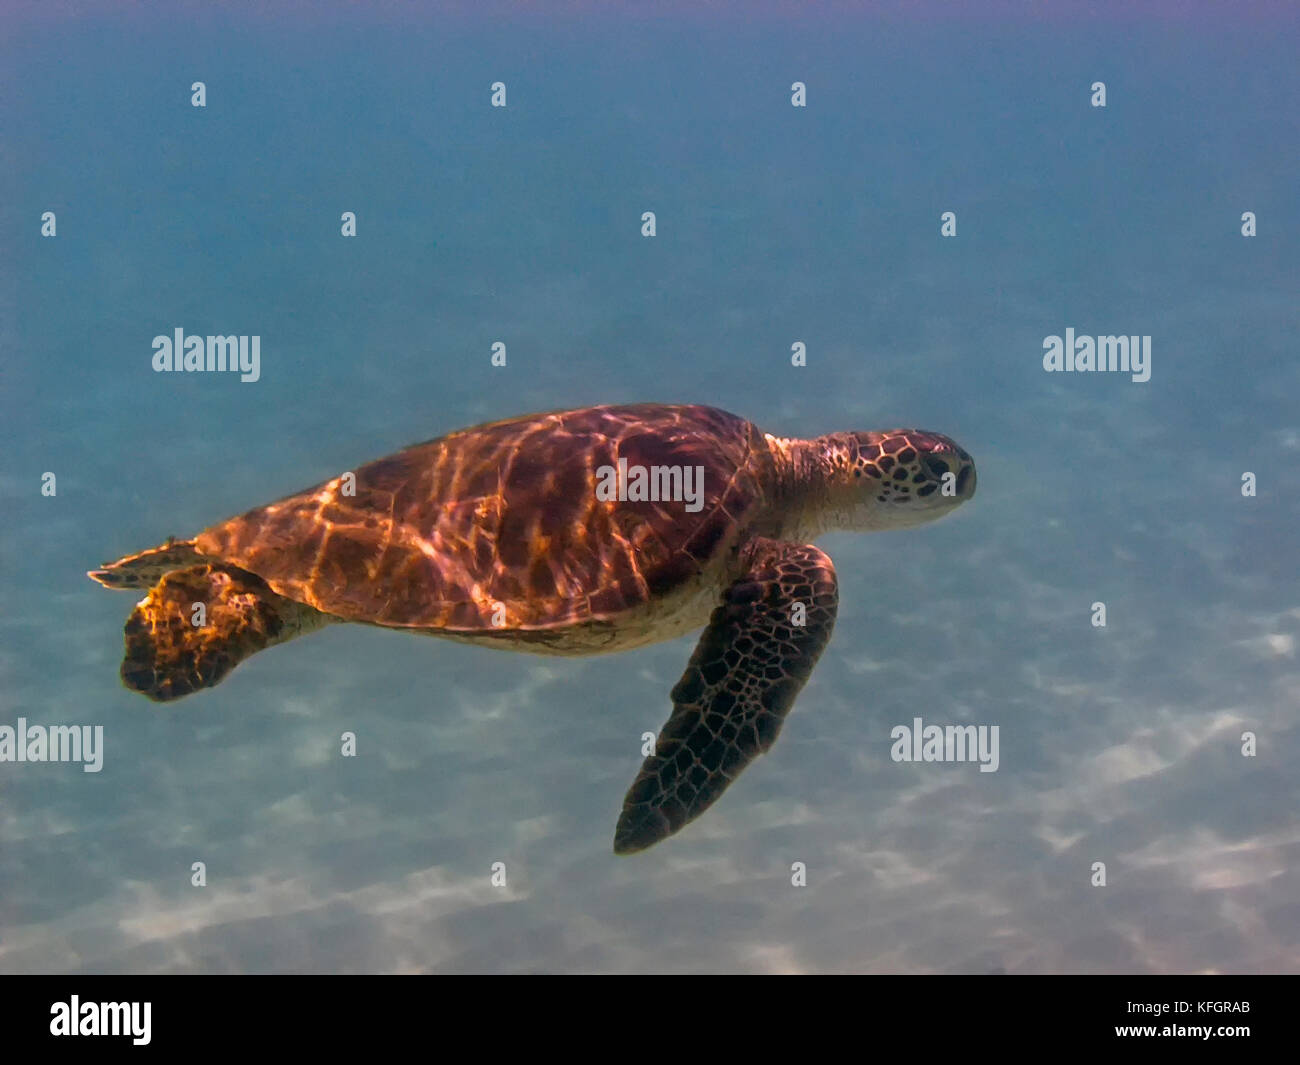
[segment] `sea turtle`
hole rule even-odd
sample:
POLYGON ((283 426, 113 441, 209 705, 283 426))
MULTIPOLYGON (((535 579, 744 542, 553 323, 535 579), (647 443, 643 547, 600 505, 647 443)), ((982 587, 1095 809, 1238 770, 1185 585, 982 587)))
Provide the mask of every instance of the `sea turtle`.
POLYGON ((88 575, 110 588, 149 589, 127 620, 121 678, 127 687, 164 702, 219 683, 240 661, 263 648, 336 621, 367 623, 517 650, 568 656, 619 651, 705 628, 682 678, 671 692, 673 711, 626 796, 614 839, 617 854, 639 851, 675 832, 710 806, 745 766, 771 746, 833 630, 838 598, 834 564, 811 541, 826 530, 890 530, 934 520, 973 495, 977 481, 973 459, 946 436, 912 429, 834 433, 809 440, 778 438, 735 415, 703 405, 595 406, 526 416, 473 427, 418 445, 180 540, 106 564, 88 575))

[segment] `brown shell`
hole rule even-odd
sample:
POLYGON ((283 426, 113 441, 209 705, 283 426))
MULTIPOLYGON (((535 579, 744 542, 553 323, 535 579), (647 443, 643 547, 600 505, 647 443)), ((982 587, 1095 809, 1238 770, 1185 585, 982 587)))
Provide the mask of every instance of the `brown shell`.
POLYGON ((346 619, 392 626, 474 632, 490 628, 547 629, 612 617, 689 581, 716 551, 729 549, 747 516, 764 502, 772 464, 762 432, 750 423, 723 411, 701 406, 634 405, 597 407, 527 416, 474 427, 402 451, 355 469, 355 496, 340 495, 341 477, 212 527, 196 538, 198 551, 233 563, 264 578, 277 593, 346 619), (629 465, 703 467, 703 508, 689 513, 683 502, 603 501, 596 497, 597 469, 624 458, 629 465))

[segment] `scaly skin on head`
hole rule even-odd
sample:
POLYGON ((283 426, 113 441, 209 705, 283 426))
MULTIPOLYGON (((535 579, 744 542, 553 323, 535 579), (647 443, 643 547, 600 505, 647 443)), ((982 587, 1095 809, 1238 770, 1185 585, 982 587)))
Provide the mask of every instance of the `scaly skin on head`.
POLYGON ((825 531, 875 531, 910 527, 940 518, 974 495, 976 484, 975 462, 966 451, 945 435, 914 429, 833 433, 809 440, 766 437, 778 469, 778 503, 789 515, 782 534, 791 539, 811 540, 825 531))

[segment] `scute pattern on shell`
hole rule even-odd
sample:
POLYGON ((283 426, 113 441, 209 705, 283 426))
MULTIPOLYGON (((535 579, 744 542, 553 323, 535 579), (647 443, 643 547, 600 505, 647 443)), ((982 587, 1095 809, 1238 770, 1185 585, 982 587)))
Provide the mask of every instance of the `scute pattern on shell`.
POLYGON ((716 551, 730 549, 747 515, 762 502, 772 463, 762 432, 744 419, 704 406, 631 405, 597 407, 527 416, 466 429, 357 468, 354 497, 340 495, 341 477, 212 527, 196 538, 201 553, 237 565, 263 578, 277 593, 346 619, 390 626, 472 632, 488 629, 546 629, 613 617, 691 580, 716 551), (597 468, 616 465, 621 456, 632 466, 702 466, 704 506, 688 513, 683 502, 600 501, 596 498, 597 468))

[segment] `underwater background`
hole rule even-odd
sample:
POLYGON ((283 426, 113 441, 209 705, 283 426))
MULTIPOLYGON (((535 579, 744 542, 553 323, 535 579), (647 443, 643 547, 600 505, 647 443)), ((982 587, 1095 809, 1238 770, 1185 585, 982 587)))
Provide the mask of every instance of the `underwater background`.
POLYGON ((0 314, 4 521, 0 525, 0 723, 103 725, 104 766, 0 762, 0 972, 1294 972, 1300 969, 1300 601, 1296 547, 1300 518, 1299 18, 1294 5, 1032 5, 709 5, 337 5, 44 5, 6 6, 0 33, 0 314), (696 636, 610 657, 547 660, 359 626, 337 626, 251 658, 217 688, 163 706, 120 686, 121 627, 136 597, 102 590, 84 572, 455 428, 532 411, 645 400, 715 404, 782 436, 912 425, 952 435, 979 463, 979 494, 947 520, 907 531, 822 538, 839 571, 841 605, 835 634, 776 743, 698 822, 639 856, 613 857, 614 820, 696 636), (152 338, 175 331, 261 336, 260 379, 152 371, 152 338), (1000 766, 894 762, 890 730, 915 719, 1000 727, 1000 766), (1043 340, 1066 333, 1151 335, 1151 376, 1044 372, 1043 340))

